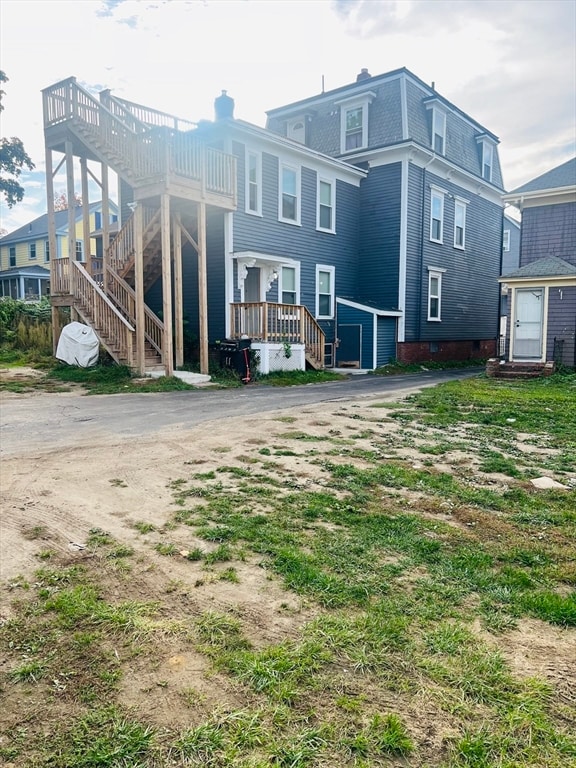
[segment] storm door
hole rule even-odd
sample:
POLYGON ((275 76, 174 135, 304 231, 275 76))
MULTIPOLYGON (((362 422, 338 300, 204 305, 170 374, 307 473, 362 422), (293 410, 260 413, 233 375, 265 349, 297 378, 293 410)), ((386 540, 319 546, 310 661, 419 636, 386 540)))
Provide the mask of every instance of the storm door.
POLYGON ((515 296, 515 314, 513 330, 513 339, 512 356, 514 360, 542 360, 542 336, 544 291, 541 287, 536 289, 517 289, 515 296))

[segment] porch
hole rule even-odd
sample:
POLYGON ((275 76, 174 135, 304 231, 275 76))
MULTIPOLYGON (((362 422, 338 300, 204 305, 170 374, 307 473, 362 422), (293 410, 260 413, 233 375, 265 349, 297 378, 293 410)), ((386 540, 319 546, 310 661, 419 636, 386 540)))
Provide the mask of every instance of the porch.
POLYGON ((315 369, 324 368, 325 334, 306 306, 269 302, 238 302, 230 305, 230 338, 235 339, 247 337, 257 342, 286 345, 286 349, 293 344, 303 345, 306 362, 315 369))

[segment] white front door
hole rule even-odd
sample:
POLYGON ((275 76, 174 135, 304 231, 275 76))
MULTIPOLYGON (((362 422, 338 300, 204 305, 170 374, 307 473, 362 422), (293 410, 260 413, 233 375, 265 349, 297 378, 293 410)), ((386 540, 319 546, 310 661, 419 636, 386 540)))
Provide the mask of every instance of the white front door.
POLYGON ((515 313, 513 331, 512 358, 516 360, 542 360, 542 337, 544 290, 540 288, 534 289, 517 289, 515 293, 515 313))

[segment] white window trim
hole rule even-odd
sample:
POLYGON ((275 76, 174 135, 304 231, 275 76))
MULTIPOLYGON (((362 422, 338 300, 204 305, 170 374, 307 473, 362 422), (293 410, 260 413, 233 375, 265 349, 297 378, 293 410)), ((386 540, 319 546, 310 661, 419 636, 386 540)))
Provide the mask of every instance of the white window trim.
POLYGON ((315 315, 316 319, 333 319, 335 316, 335 267, 327 265, 317 264, 316 269, 315 296, 315 315), (331 276, 331 305, 332 313, 329 315, 319 315, 319 272, 328 272, 331 276))
POLYGON ((430 197, 430 226, 429 237, 430 241, 441 244, 443 243, 444 225, 444 205, 445 191, 438 188, 432 187, 430 197), (433 236, 433 202, 434 198, 439 199, 441 203, 440 222, 440 236, 438 240, 433 236))
POLYGON ((467 207, 468 201, 461 198, 455 198, 454 227, 454 248, 461 250, 465 250, 466 246, 466 229, 467 207), (459 207, 463 210, 463 223, 462 244, 458 244, 456 236, 457 230, 457 223, 456 212, 459 207))
POLYGON ((300 226, 301 222, 301 167, 286 163, 280 160, 279 164, 278 185, 278 221, 290 224, 294 226, 300 226), (285 218, 282 215, 283 191, 283 173, 284 169, 296 172, 296 220, 285 218))
POLYGON ((316 221, 316 228, 318 231, 330 233, 335 233, 336 190, 336 183, 334 179, 318 176, 317 177, 317 192, 316 221), (331 191, 331 199, 330 203, 331 213, 331 228, 326 228, 320 226, 320 209, 321 205, 320 198, 320 187, 321 183, 329 184, 331 191))
POLYGON ((245 212, 251 215, 262 217, 262 153, 247 148, 245 160, 245 212), (250 165, 250 157, 256 157, 256 175, 257 197, 257 205, 256 210, 252 210, 249 206, 250 200, 250 179, 249 175, 250 165))
POLYGON ((438 108, 438 106, 434 106, 432 109, 432 150, 436 153, 435 139, 436 135, 440 136, 442 140, 442 151, 439 153, 443 156, 446 155, 446 112, 443 110, 438 108), (441 120, 441 126, 442 130, 440 131, 435 130, 437 126, 437 120, 441 120))
POLYGON ((428 267, 429 276, 428 283, 427 319, 430 322, 441 322, 442 298, 442 276, 446 269, 434 267, 428 267), (431 306, 431 298, 438 298, 438 317, 432 317, 430 312, 431 306), (432 296, 431 293, 431 283, 433 278, 438 278, 438 295, 432 296))
POLYGON ((510 229, 505 229, 503 232, 503 251, 505 252, 509 252, 510 250, 510 229))
POLYGON ((29 243, 28 246, 28 256, 29 260, 31 260, 36 261, 38 255, 37 250, 37 243, 35 242, 33 243, 29 243), (34 248, 34 256, 32 256, 32 248, 34 248))
POLYGON ((282 275, 282 271, 284 267, 295 269, 295 305, 300 305, 300 261, 296 261, 291 263, 284 263, 280 265, 278 280, 278 302, 283 303, 282 295, 283 295, 282 275))
POLYGON ((374 92, 370 91, 361 95, 333 102, 340 107, 340 142, 342 154, 357 152, 368 147, 368 129, 369 105, 376 96, 374 92), (349 110, 362 108, 362 137, 361 146, 350 149, 346 149, 346 114, 349 110))
POLYGON ((480 176, 482 179, 491 183, 494 176, 494 171, 495 151, 496 143, 485 135, 477 136, 477 141, 481 146, 481 159, 480 176), (484 168, 485 164, 488 165, 490 171, 488 177, 484 177, 484 168), (489 163, 485 162, 489 157, 489 163))

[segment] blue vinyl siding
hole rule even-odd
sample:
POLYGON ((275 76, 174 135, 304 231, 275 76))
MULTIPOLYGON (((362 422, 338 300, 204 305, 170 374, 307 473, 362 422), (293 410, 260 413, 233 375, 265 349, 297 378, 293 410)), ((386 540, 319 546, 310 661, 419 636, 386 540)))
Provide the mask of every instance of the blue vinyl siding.
POLYGON ((547 256, 553 256, 561 258, 570 263, 576 264, 576 203, 569 202, 558 204, 524 208, 522 216, 520 266, 524 266, 540 258, 547 256))
POLYGON ((554 287, 549 288, 548 309, 547 344, 547 361, 553 360, 554 350, 554 339, 562 340, 562 358, 557 362, 569 367, 574 367, 576 363, 576 286, 564 286, 560 288, 554 287))
POLYGON ((500 207, 483 198, 431 173, 411 167, 409 186, 410 193, 409 202, 406 320, 406 341, 447 339, 455 340, 496 338, 498 331, 499 288, 497 283, 500 267, 502 220, 500 207), (445 189, 443 244, 430 241, 430 207, 431 185, 445 189), (445 270, 442 275, 441 323, 427 321, 428 295, 428 267, 445 270), (454 212, 456 195, 469 201, 466 212, 466 250, 454 248, 454 212), (422 218, 422 182, 424 172, 424 215, 422 218))
MULTIPOLYGON (((306 305, 311 312, 315 313, 316 263, 335 267, 335 295, 352 294, 356 291, 358 252, 359 211, 359 188, 340 180, 336 181, 335 221, 337 234, 316 231, 317 171, 301 166, 301 221, 300 226, 278 221, 279 157, 262 152, 262 217, 245 213, 245 164, 244 145, 234 141, 233 149, 238 158, 238 210, 233 214, 234 252, 251 251, 300 261, 300 303, 306 305)), ((327 335, 327 341, 334 338, 334 322, 323 320, 321 324, 327 335)), ((267 297, 271 301, 277 299, 277 283, 273 283, 267 297)))
POLYGON ((361 185, 360 232, 360 253, 358 294, 361 300, 376 302, 381 306, 393 309, 398 307, 398 287, 401 213, 401 183, 402 167, 400 163, 375 167, 361 185))
POLYGON ((378 316, 376 319, 377 325, 377 367, 388 364, 392 360, 396 358, 396 337, 397 319, 393 317, 378 316))

